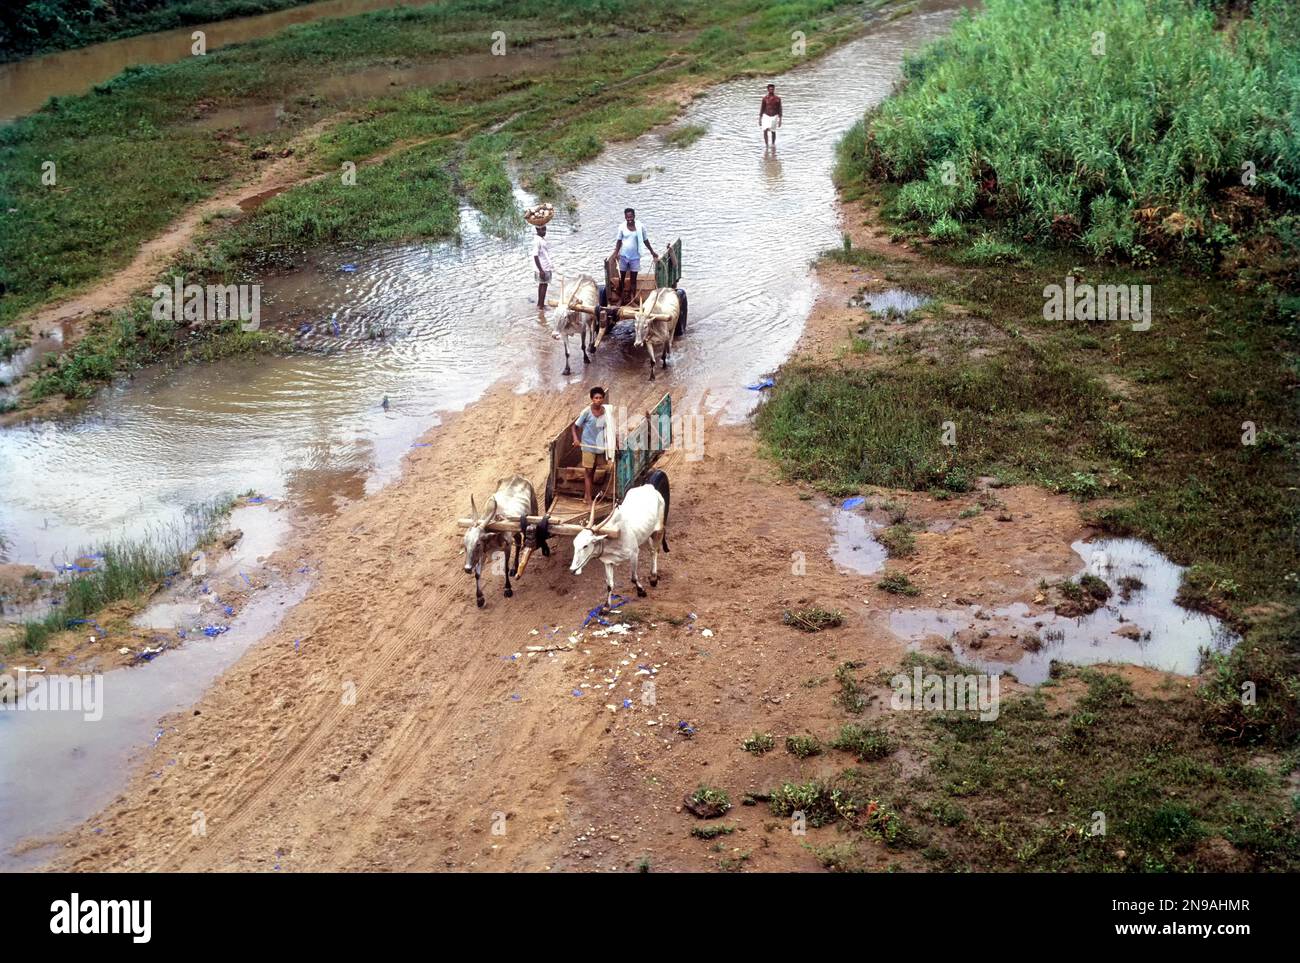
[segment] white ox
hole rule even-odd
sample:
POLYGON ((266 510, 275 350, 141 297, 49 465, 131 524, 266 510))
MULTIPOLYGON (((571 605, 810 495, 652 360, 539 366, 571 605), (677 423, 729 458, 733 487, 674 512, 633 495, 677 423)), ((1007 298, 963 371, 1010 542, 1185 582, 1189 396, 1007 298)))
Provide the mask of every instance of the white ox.
POLYGON ((663 551, 668 552, 666 529, 668 509, 668 478, 661 470, 651 473, 649 482, 630 490, 623 501, 605 521, 600 528, 616 530, 617 535, 599 534, 593 528, 595 509, 594 504, 586 527, 574 537, 571 571, 578 576, 590 561, 597 558, 604 564, 607 584, 607 607, 611 606, 614 592, 614 565, 630 561, 632 581, 640 597, 647 595, 638 578, 639 548, 648 541, 652 557, 650 583, 653 588, 658 582, 658 554, 661 539, 663 551))
POLYGON ((636 309, 634 317, 635 329, 634 347, 645 346, 649 355, 650 369, 650 380, 655 380, 655 365, 657 353, 665 370, 680 312, 680 301, 675 290, 671 288, 657 288, 647 296, 636 309))
POLYGON ((559 280, 556 305, 551 315, 550 323, 553 339, 563 339, 566 363, 563 375, 571 375, 567 343, 570 335, 580 334, 584 364, 589 362, 587 346, 590 341, 593 353, 596 345, 596 312, 599 302, 598 285, 590 275, 582 274, 572 281, 559 280), (585 311, 574 310, 578 305, 589 310, 585 311))
POLYGON ((515 545, 515 566, 517 570, 522 539, 519 535, 509 535, 487 529, 487 525, 496 520, 519 520, 522 529, 528 515, 537 515, 537 501, 533 485, 519 474, 499 480, 496 491, 488 499, 482 512, 478 510, 472 494, 470 498, 473 523, 464 536, 465 559, 464 571, 475 576, 476 605, 483 608, 485 600, 481 587, 481 575, 484 560, 497 551, 504 551, 505 597, 512 597, 510 553, 511 545, 515 545))

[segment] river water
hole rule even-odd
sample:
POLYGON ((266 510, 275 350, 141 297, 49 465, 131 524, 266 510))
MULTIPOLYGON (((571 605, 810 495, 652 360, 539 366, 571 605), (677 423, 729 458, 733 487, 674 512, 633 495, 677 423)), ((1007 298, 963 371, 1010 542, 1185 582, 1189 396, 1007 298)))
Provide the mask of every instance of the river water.
MULTIPOLYGON (((342 498, 357 498, 393 477, 412 442, 445 412, 459 410, 504 376, 521 391, 559 385, 563 351, 537 321, 527 237, 522 230, 505 238, 481 229, 476 212, 464 210, 460 243, 420 243, 366 251, 324 251, 296 273, 263 281, 263 318, 293 330, 305 352, 143 372, 106 391, 79 417, 0 430, 0 531, 8 561, 50 565, 110 536, 133 535, 176 520, 185 505, 252 488, 309 512, 328 511, 342 498)), ((892 88, 904 52, 941 33, 955 14, 953 7, 914 13, 777 80, 787 113, 776 154, 764 153, 756 118, 762 81, 742 81, 715 88, 689 108, 681 123, 705 125, 707 134, 685 150, 666 146, 657 132, 611 148, 563 180, 578 209, 558 214, 548 233, 558 273, 598 272, 626 205, 635 206, 656 250, 681 237, 691 325, 662 384, 682 404, 708 396, 708 408, 734 418, 748 413, 759 393, 747 389, 789 356, 817 293, 810 262, 839 239, 830 171, 839 134, 892 88)), ((585 373, 575 367, 575 376, 592 380, 645 362, 624 324, 585 373)))
MULTIPOLYGON (((501 377, 523 392, 562 384, 563 352, 536 319, 527 234, 484 231, 475 211, 464 209, 460 241, 317 253, 300 271, 264 281, 263 317, 296 333, 303 352, 144 372, 105 391, 83 414, 65 420, 0 430, 0 527, 6 560, 49 566, 111 536, 136 535, 176 519, 187 504, 253 488, 300 515, 320 514, 381 486, 398 472, 402 455, 442 414, 466 407, 501 377)), ((678 399, 738 419, 751 410, 759 394, 747 388, 789 356, 817 293, 810 266, 817 253, 839 242, 831 169, 834 145, 844 129, 891 90, 905 52, 942 33, 960 5, 939 1, 776 81, 788 114, 776 155, 764 153, 756 117, 763 81, 742 81, 711 89, 679 122, 706 126, 706 135, 684 150, 664 145, 659 132, 613 147, 563 180, 578 207, 551 222, 551 248, 559 273, 597 272, 626 206, 636 207, 657 249, 682 237, 691 324, 661 385, 678 399)), ((254 600, 220 639, 189 642, 151 663, 106 674, 104 717, 93 724, 76 713, 2 712, 0 728, 0 866, 32 865, 47 854, 38 847, 15 859, 9 852, 18 840, 71 827, 101 809, 124 784, 133 752, 167 737, 157 718, 188 705, 306 589, 288 580, 254 600)), ((624 324, 579 378, 595 380, 614 370, 646 370, 624 324)))
POLYGON ((410 0, 325 0, 282 11, 202 24, 101 43, 74 50, 56 52, 0 65, 0 124, 39 109, 50 97, 84 93, 133 65, 173 63, 192 55, 193 31, 205 32, 207 50, 268 36, 293 25, 327 18, 349 16, 408 3, 410 0))

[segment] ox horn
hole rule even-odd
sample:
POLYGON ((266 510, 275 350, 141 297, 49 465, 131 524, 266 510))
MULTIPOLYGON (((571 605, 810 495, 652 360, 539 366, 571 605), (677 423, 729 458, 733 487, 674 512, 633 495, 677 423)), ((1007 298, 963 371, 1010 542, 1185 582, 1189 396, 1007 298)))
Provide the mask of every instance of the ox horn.
POLYGON ((470 497, 471 505, 471 516, 476 523, 478 520, 478 512, 475 501, 474 497, 471 493, 470 497))
POLYGON ((593 528, 596 510, 601 494, 602 493, 597 493, 593 500, 586 528, 593 528))

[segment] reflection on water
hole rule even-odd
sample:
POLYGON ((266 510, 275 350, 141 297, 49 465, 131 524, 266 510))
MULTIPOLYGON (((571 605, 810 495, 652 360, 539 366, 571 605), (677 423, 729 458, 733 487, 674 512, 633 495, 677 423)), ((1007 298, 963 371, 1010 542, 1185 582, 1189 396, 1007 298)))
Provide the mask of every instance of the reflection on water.
POLYGON ((0 65, 0 124, 36 110, 50 97, 85 93, 94 85, 110 79, 131 65, 172 63, 192 55, 193 31, 204 31, 208 51, 228 45, 271 35, 289 26, 326 18, 348 16, 400 5, 409 0, 324 0, 278 12, 203 24, 106 42, 75 50, 58 52, 0 65))
MULTIPOLYGON (((461 243, 413 244, 377 250, 323 252, 298 272, 263 283, 263 318, 290 326, 307 352, 144 372, 106 392, 80 418, 0 430, 0 525, 12 560, 45 564, 52 555, 95 543, 110 534, 135 533, 217 493, 255 489, 299 509, 322 510, 387 482, 413 441, 445 412, 459 410, 504 375, 520 391, 559 385, 563 350, 537 322, 527 235, 500 237, 480 229, 475 213, 465 210, 461 243)), ((635 206, 658 250, 681 236, 691 324, 660 384, 689 406, 708 392, 710 409, 738 419, 757 401, 745 388, 789 356, 817 293, 809 264, 820 251, 839 241, 830 171, 836 139, 870 105, 889 93, 904 51, 940 33, 953 15, 945 10, 907 16, 809 66, 777 79, 787 112, 778 159, 764 156, 760 132, 752 121, 763 83, 745 80, 716 88, 689 108, 682 122, 706 126, 707 134, 686 149, 665 146, 657 133, 611 147, 595 161, 564 178, 578 210, 558 215, 548 234, 558 273, 597 272, 627 205, 635 206), (652 179, 629 185, 627 172, 659 168, 652 179)), ((584 377, 604 381, 646 370, 626 323, 602 347, 584 377)))
POLYGON ((1221 652, 1231 649, 1240 637, 1215 617, 1181 608, 1174 601, 1184 569, 1138 539, 1125 538, 1073 543, 1072 549, 1087 563, 1086 569, 1106 581, 1114 594, 1103 607, 1079 619, 1060 616, 1049 610, 1036 613, 1023 603, 986 610, 977 605, 961 609, 896 609, 889 614, 890 628, 895 634, 915 642, 934 635, 950 641, 958 661, 992 673, 1010 672, 1021 683, 1038 684, 1049 679, 1051 660, 1081 665, 1112 662, 1146 666, 1186 675, 1197 673, 1202 650, 1221 652), (1136 578, 1141 588, 1127 587, 1120 582, 1136 578), (1011 642, 988 651, 999 639, 1011 642))

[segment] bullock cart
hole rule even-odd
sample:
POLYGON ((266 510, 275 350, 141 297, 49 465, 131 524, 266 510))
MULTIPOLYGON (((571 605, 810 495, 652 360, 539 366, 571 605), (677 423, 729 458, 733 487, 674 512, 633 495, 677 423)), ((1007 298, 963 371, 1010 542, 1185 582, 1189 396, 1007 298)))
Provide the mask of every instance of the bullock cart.
MULTIPOLYGON (((483 527, 489 531, 524 535, 524 551, 518 566, 518 575, 522 575, 534 548, 543 547, 543 554, 549 554, 545 539, 555 536, 574 536, 585 528, 592 511, 584 505, 584 478, 580 448, 573 443, 571 429, 576 417, 569 420, 547 446, 548 464, 543 515, 496 519, 483 527)), ((596 470, 593 492, 601 519, 592 528, 600 534, 617 535, 617 530, 605 526, 604 521, 629 490, 642 484, 652 469, 663 464, 665 455, 674 445, 671 394, 664 394, 656 404, 635 422, 629 414, 630 429, 616 424, 620 413, 610 405, 606 408, 611 425, 618 428, 618 442, 613 462, 596 470)), ((473 519, 461 518, 457 522, 463 530, 474 525, 473 519)))
MULTIPOLYGON (((594 310, 578 305, 570 305, 570 309, 586 315, 595 314, 595 343, 598 344, 614 325, 623 320, 630 320, 647 295, 659 288, 675 289, 679 299, 680 309, 673 335, 676 339, 686 332, 688 317, 687 293, 680 286, 682 271, 682 242, 678 238, 655 264, 653 276, 646 272, 639 273, 636 290, 625 305, 613 305, 611 301, 618 289, 619 273, 617 256, 611 254, 604 262, 604 283, 598 284, 599 304, 594 310)), ((549 298, 546 304, 555 308, 559 303, 549 298)))

